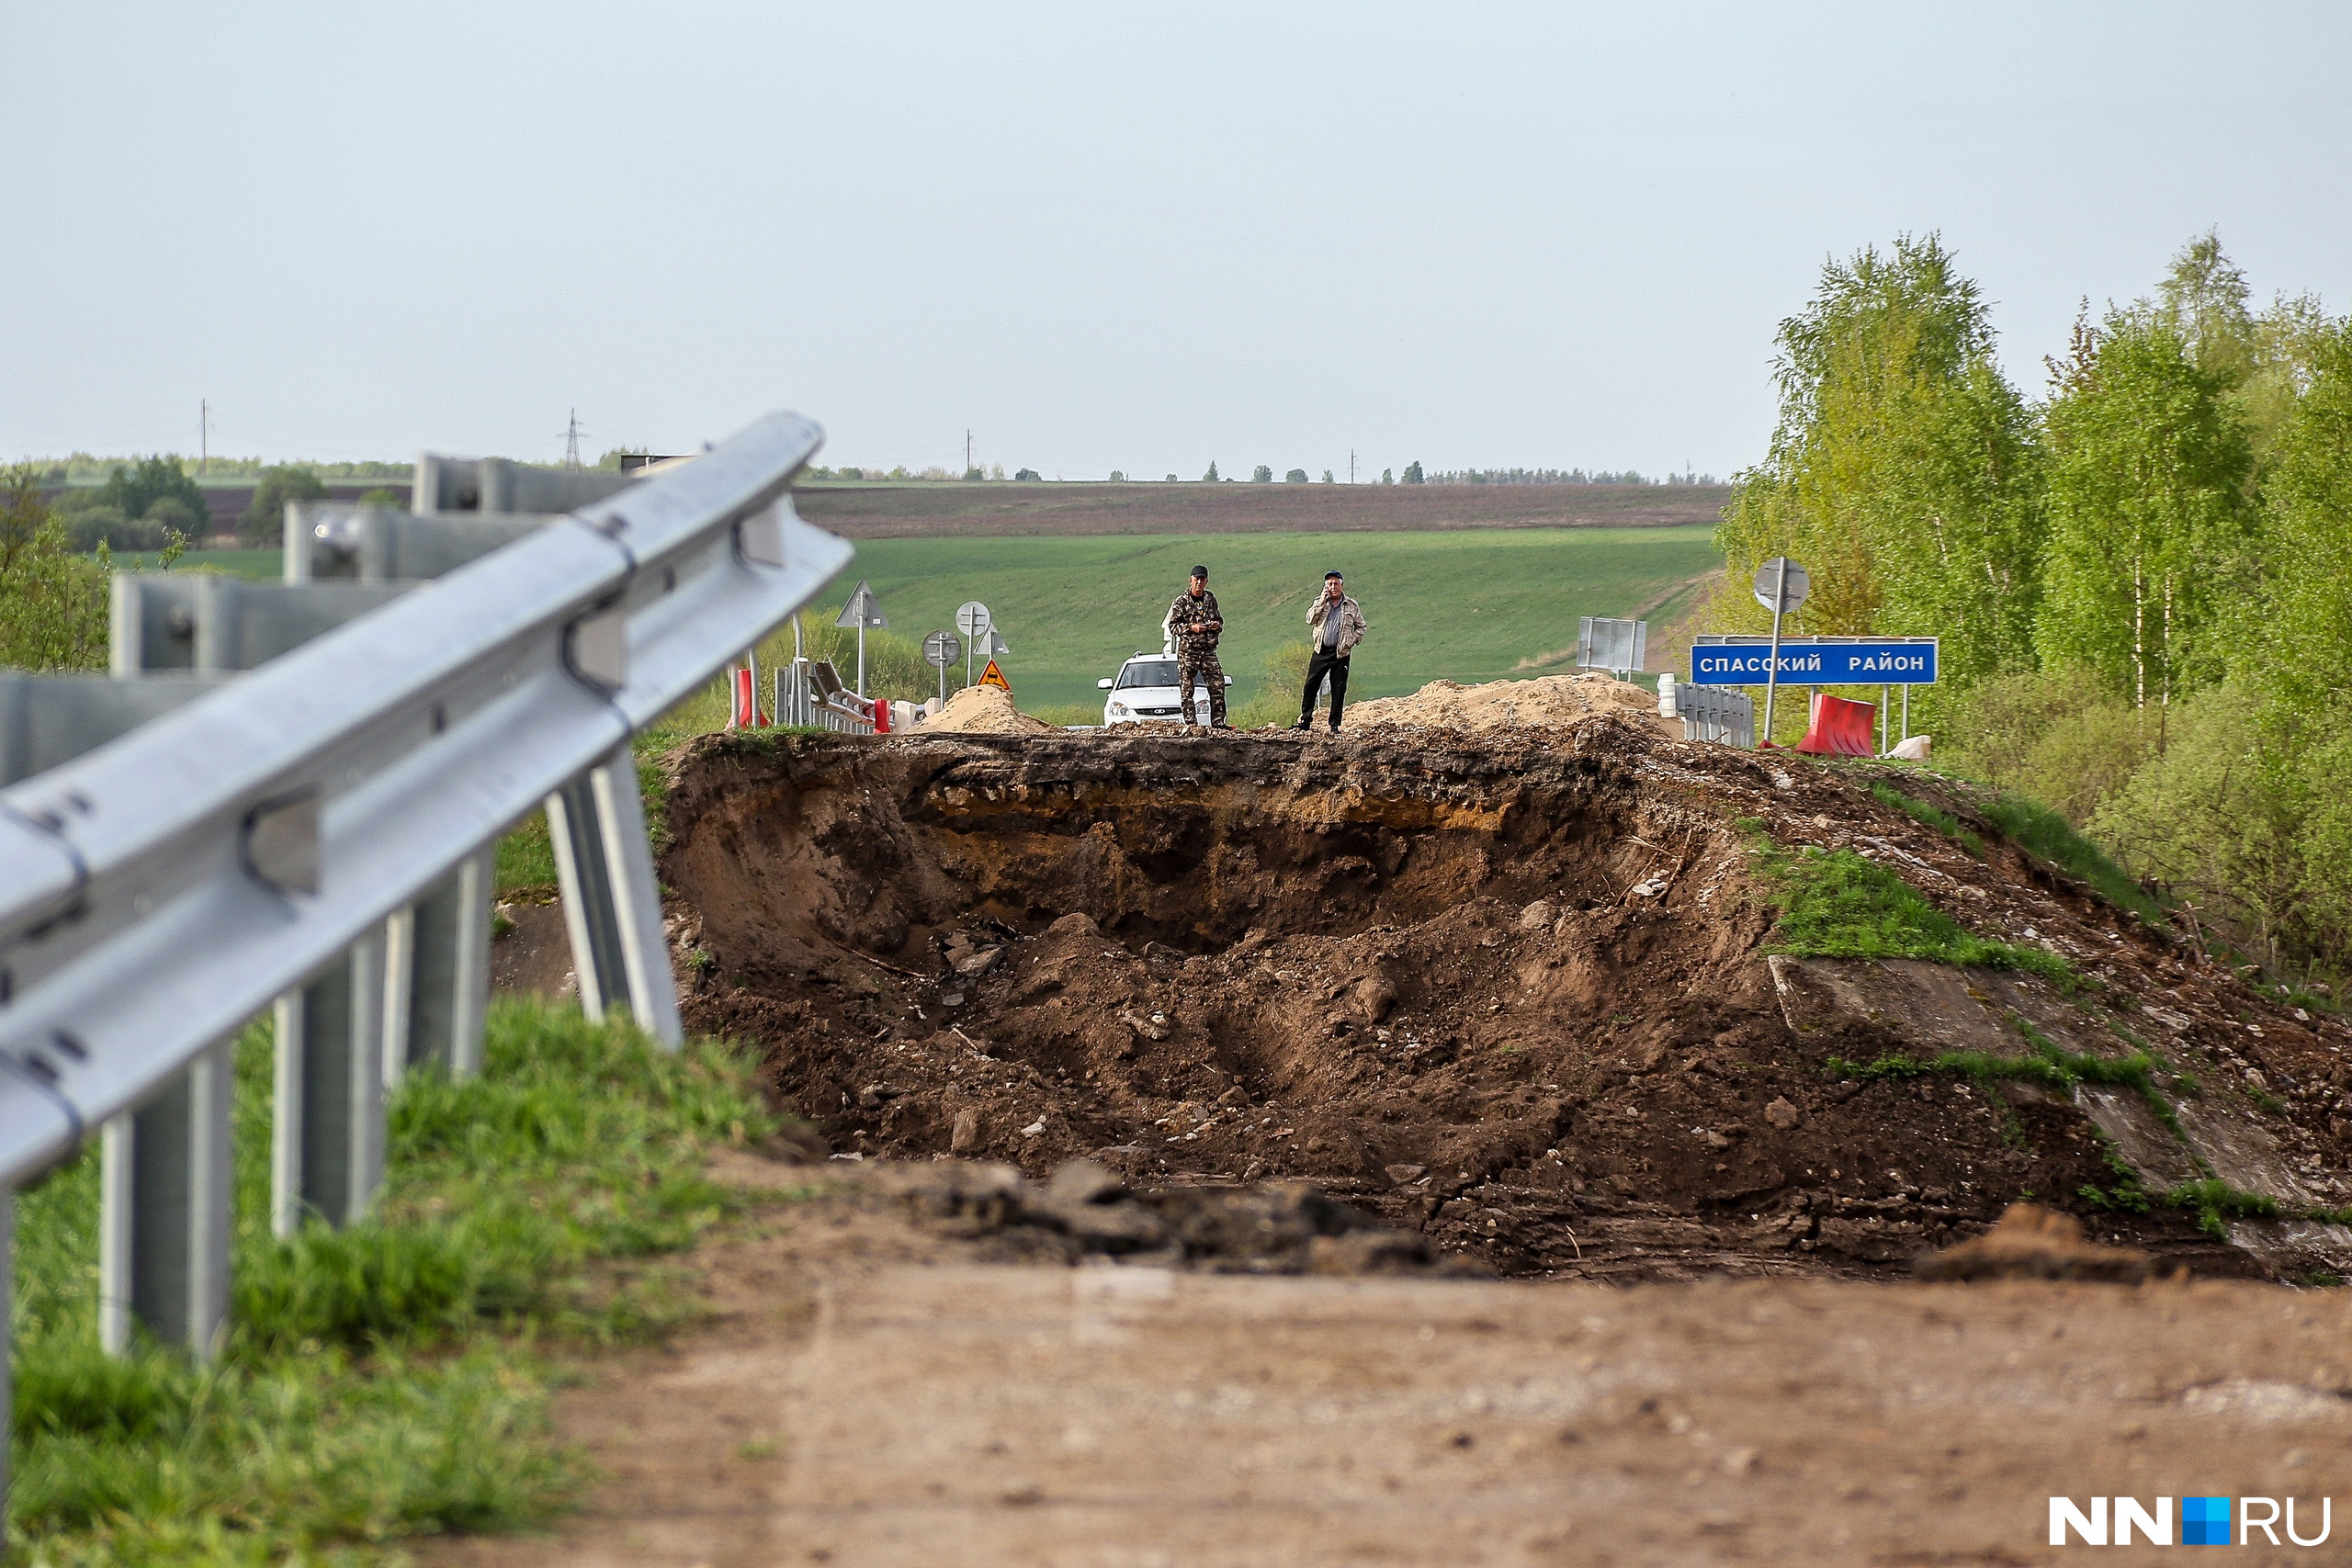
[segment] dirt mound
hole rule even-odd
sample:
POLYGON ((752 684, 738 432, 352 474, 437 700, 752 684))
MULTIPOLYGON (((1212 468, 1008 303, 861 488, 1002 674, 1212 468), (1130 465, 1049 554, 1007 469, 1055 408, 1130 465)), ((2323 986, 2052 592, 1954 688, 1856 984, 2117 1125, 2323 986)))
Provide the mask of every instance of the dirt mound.
POLYGON ((1408 696, 1369 700, 1348 707, 1349 721, 1359 726, 1384 724, 1481 731, 1521 728, 1560 728, 1606 714, 1622 714, 1669 736, 1680 737, 1680 724, 1657 716, 1656 695, 1639 685, 1603 674, 1577 674, 1501 681, 1468 686, 1448 680, 1434 681, 1408 696))
POLYGON ((1892 771, 1665 739, 1634 714, 1549 730, 1050 736, 696 741, 676 764, 662 864, 691 1024, 766 1043, 777 1095, 844 1154, 1004 1160, 1036 1178, 1086 1157, 1139 1186, 1214 1186, 1292 1178, 1506 1272, 1653 1278, 1704 1271, 1887 1272, 1982 1230, 2028 1190, 2082 1213, 2098 1236, 2206 1273, 2346 1271, 2352 1239, 2316 1217, 2347 1202, 2345 1026, 2301 1019, 2003 840, 1956 789, 1900 774, 1973 828, 1984 858, 1863 791, 1892 771), (1747 843, 1758 822, 1781 845, 1850 852, 1894 870, 1970 931, 2063 953, 2084 982, 2069 993, 2031 974, 1766 953, 1772 919, 1747 843), (2161 1200, 2201 1163, 2236 1189, 2278 1192, 2301 1228, 2161 1200), (2206 1087, 2158 1114, 2135 1089, 2157 1057, 2206 1087))
POLYGON ((922 733, 1024 734, 1060 733, 1059 728, 1019 712, 1008 692, 993 686, 976 685, 963 688, 951 696, 939 714, 920 727, 922 733))
POLYGON ((2148 1277, 2150 1258, 2144 1251, 2090 1244, 2079 1221, 2029 1202, 2012 1203, 1992 1229, 1944 1251, 1921 1257, 1914 1269, 1922 1279, 1942 1280, 2018 1278, 2137 1283, 2148 1277))

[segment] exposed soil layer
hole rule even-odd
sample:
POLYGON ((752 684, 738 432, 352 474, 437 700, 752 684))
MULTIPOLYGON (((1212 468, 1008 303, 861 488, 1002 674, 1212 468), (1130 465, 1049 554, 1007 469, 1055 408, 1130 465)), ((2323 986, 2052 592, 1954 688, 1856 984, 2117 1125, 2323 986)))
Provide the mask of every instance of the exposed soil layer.
MULTIPOLYGON (((1886 1079, 1832 1070, 1832 1061, 1935 1054, 1941 1030, 2120 1057, 2141 1043, 2202 1086, 2177 1118, 2240 1188, 2261 1184, 2302 1206, 2345 1203, 2344 1025, 2301 1020, 1999 839, 1952 787, 1912 773, 1903 782, 1977 825, 1984 860, 1862 791, 1871 769, 1669 740, 1639 722, 1606 716, 1560 730, 1474 733, 1380 727, 1338 738, 1252 734, 705 738, 674 760, 663 863, 690 1024, 763 1043, 778 1095, 843 1156, 995 1158, 1038 1178, 1085 1156, 1143 1186, 1295 1178, 1508 1274, 1883 1273, 1986 1227, 2020 1195, 2078 1213, 2095 1239, 2143 1249, 2158 1272, 2302 1274, 2335 1266, 2341 1231, 2087 1200, 2122 1190, 2118 1146, 2158 1175, 2165 1156, 2117 1098, 1940 1073, 1886 1079), (1846 847, 1895 869, 1971 930, 2061 953, 2089 983, 2075 997, 2020 975, 1773 959, 1746 837, 1759 822, 1780 844, 1846 847)), ((2191 1175, 2218 1166, 2175 1144, 2191 1175)))

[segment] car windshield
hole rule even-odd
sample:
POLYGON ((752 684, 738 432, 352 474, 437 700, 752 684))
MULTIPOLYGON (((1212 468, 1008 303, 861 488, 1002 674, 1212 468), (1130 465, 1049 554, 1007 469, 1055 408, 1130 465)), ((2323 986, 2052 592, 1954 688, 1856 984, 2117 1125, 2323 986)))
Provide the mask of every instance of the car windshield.
POLYGON ((1131 661, 1123 666, 1117 677, 1116 689, 1175 686, 1178 679, 1177 666, 1173 660, 1131 661))

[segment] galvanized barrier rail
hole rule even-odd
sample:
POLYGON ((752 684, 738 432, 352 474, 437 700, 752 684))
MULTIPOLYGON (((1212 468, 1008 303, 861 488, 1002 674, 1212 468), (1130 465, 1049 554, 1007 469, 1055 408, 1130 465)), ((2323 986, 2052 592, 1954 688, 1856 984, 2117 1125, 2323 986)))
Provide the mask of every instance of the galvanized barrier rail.
POLYGON ((117 1349, 140 1327, 209 1357, 221 1342, 229 1297, 231 1043, 251 1019, 274 1006, 278 1022, 273 1209, 278 1229, 362 1216, 382 1179, 384 1089, 412 1066, 435 1059, 460 1075, 479 1062, 493 844, 515 821, 546 802, 585 1010, 625 1008, 655 1037, 675 1043, 679 1027, 629 738, 803 605, 849 560, 850 547, 796 518, 785 490, 821 439, 812 422, 778 413, 687 464, 627 486, 620 477, 428 457, 419 462, 414 514, 341 506, 292 511, 283 585, 184 575, 117 579, 113 678, 0 676, 0 1310, 6 1306, 14 1191, 104 1129, 101 1334, 117 1349))
POLYGON ((871 734, 876 731, 870 704, 847 692, 831 661, 797 658, 775 671, 773 706, 774 722, 778 725, 817 728, 846 733, 871 734))

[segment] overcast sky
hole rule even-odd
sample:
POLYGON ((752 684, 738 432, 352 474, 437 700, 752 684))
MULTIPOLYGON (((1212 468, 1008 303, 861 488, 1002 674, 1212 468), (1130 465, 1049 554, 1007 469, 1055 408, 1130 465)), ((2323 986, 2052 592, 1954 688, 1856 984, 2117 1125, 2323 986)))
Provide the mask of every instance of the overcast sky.
POLYGON ((682 450, 786 406, 825 423, 830 463, 960 465, 967 426, 979 461, 1071 477, 1288 468, 1529 466, 1734 469, 1758 457, 1771 426, 1770 337, 1829 258, 1906 231, 1939 230, 1994 302, 2010 374, 2037 397, 2079 299, 2142 295, 2186 238, 2214 225, 2258 291, 2315 289, 2339 312, 2352 301, 2352 6, 2338 4, 1510 6, 525 5, 1 4, 0 456, 197 448, 199 399, 212 400, 216 452, 404 458, 422 446, 553 459, 576 406, 590 456, 616 445, 682 450))

